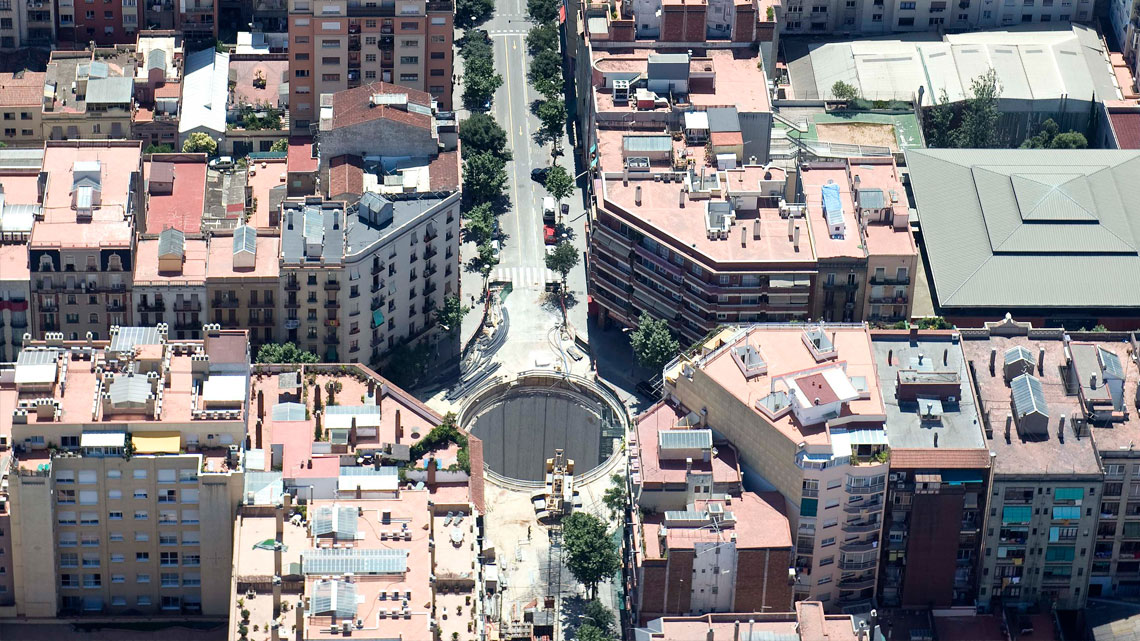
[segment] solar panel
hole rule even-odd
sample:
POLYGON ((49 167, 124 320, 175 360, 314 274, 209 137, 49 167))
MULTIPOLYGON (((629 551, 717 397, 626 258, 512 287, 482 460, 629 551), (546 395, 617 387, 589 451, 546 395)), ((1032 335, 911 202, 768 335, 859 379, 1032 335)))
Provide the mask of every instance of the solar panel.
POLYGON ((338 539, 354 539, 357 529, 357 521, 358 513, 356 508, 324 505, 319 507, 316 511, 312 523, 312 536, 323 536, 332 534, 338 539))
POLYGON ((339 575, 347 573, 370 575, 396 575, 406 573, 408 551, 400 549, 361 549, 315 548, 302 553, 302 572, 308 575, 339 575))
POLYGON ((272 419, 275 421, 301 421, 306 420, 305 412, 306 408, 305 405, 298 403, 278 403, 273 406, 272 411, 272 419))
POLYGON ((659 432, 659 446, 663 449, 707 449, 712 447, 712 432, 708 429, 687 429, 685 430, 667 430, 659 432))
POLYGON ((110 350, 114 352, 129 351, 140 345, 156 345, 161 343, 161 337, 156 327, 133 327, 121 326, 111 340, 110 346, 110 350))

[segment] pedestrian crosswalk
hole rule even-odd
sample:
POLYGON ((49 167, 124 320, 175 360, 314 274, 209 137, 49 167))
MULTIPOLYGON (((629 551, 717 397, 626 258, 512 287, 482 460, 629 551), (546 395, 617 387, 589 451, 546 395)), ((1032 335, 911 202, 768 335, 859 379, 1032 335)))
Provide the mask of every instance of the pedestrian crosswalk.
POLYGON ((491 282, 509 282, 517 286, 533 286, 544 287, 547 282, 558 281, 558 275, 551 270, 541 267, 496 267, 491 274, 491 282))

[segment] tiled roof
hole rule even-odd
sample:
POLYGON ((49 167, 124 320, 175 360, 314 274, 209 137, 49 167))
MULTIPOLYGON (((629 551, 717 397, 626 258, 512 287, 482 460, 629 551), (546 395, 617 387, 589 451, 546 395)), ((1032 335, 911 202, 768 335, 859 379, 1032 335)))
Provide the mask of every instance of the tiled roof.
POLYGON ((43 99, 44 84, 46 73, 40 72, 25 72, 21 74, 5 73, 0 74, 0 107, 40 107, 43 99))
POLYGON ((352 89, 335 93, 333 97, 333 110, 332 127, 337 128, 382 119, 389 120, 427 129, 431 124, 431 116, 412 112, 389 106, 370 106, 370 97, 375 94, 407 94, 409 103, 430 107, 431 101, 430 94, 423 92, 381 82, 377 82, 352 89))
POLYGON ((360 195, 363 191, 363 171, 361 157, 353 155, 341 155, 331 159, 330 164, 328 197, 332 198, 344 194, 351 194, 360 195))
POLYGON ((989 456, 988 451, 981 449, 953 449, 931 448, 917 448, 913 449, 891 449, 891 468, 922 469, 926 468, 935 469, 964 469, 987 468, 989 464, 989 456))
POLYGON ((1140 149, 1140 111, 1127 111, 1113 112, 1109 111, 1109 118, 1120 149, 1140 149))
POLYGON ((440 153, 429 165, 429 174, 430 188, 434 191, 454 191, 459 189, 459 164, 458 151, 440 153))

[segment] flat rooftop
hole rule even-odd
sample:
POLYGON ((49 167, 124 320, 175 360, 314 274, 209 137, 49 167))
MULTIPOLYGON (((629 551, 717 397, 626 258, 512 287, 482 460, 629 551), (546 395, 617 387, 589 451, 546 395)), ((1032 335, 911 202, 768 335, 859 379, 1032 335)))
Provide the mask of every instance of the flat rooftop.
POLYGON ((27 244, 0 244, 0 281, 30 281, 30 274, 27 244))
POLYGON ((158 254, 159 250, 159 239, 140 239, 137 243, 135 257, 134 286, 203 285, 205 282, 208 252, 207 240, 185 240, 183 249, 184 255, 180 272, 164 272, 159 270, 158 254))
MULTIPOLYGON (((639 458, 641 463, 640 476, 642 485, 685 484, 687 476, 685 460, 662 460, 659 456, 659 433, 675 430, 684 425, 688 414, 663 402, 659 402, 638 418, 636 427, 638 440, 639 458)), ((694 457, 691 468, 694 472, 712 474, 714 484, 740 484, 741 476, 735 450, 731 445, 717 443, 716 454, 708 462, 694 457)))
MULTIPOLYGON (((172 192, 168 194, 147 194, 146 233, 157 234, 168 228, 175 228, 187 234, 197 234, 201 232, 201 223, 203 218, 207 169, 206 159, 204 154, 193 162, 173 162, 174 179, 172 192)), ((144 174, 149 182, 155 160, 152 155, 152 160, 144 163, 144 174)))
POLYGON ((1068 394, 1060 373, 1066 361, 1064 343, 1059 339, 1032 340, 1025 336, 991 336, 987 339, 971 338, 968 334, 963 336, 962 347, 964 357, 973 363, 981 414, 988 415, 994 437, 987 439, 988 448, 995 453, 993 473, 1005 475, 1031 475, 1100 474, 1100 467, 1092 438, 1077 438, 1070 423, 1066 425, 1064 442, 1058 439, 1059 416, 1076 417, 1083 415, 1078 396, 1068 394), (1039 380, 1048 414, 1048 428, 1046 436, 1027 438, 1019 432, 1016 420, 1010 429, 1011 439, 1007 442, 1005 436, 1006 417, 1013 413, 1012 390, 1005 380, 1004 357, 1007 351, 1021 346, 1038 361, 1039 368, 1032 373, 1039 380), (996 349, 996 362, 992 375, 989 365, 992 349, 996 349), (1040 351, 1044 349, 1044 360, 1040 362, 1040 351))
POLYGON ((788 521, 783 512, 784 500, 778 493, 772 492, 761 495, 748 492, 725 501, 696 501, 689 510, 682 512, 687 517, 694 517, 689 526, 669 519, 673 512, 658 513, 647 515, 643 520, 643 539, 646 559, 665 558, 667 550, 690 549, 700 543, 715 543, 727 540, 734 532, 736 549, 770 549, 791 548, 792 542, 788 521), (716 529, 712 527, 706 511, 709 505, 714 503, 723 507, 725 517, 716 529), (731 521, 727 518, 729 513, 734 517, 731 521), (666 531, 665 536, 661 536, 663 527, 666 531))
POLYGON ((260 230, 267 230, 271 228, 270 221, 270 211, 276 211, 287 190, 287 162, 280 159, 260 160, 250 167, 250 171, 246 174, 246 184, 251 188, 253 196, 256 202, 249 224, 260 230))
MULTIPOLYGON (((860 190, 873 189, 881 189, 885 202, 892 211, 892 216, 907 220, 910 207, 905 188, 902 183, 901 176, 893 158, 852 158, 847 161, 850 181, 854 184, 857 178, 860 190)), ((890 223, 871 221, 865 226, 864 239, 868 253, 873 256, 915 256, 918 252, 909 224, 897 227, 890 223)))
POLYGON ((859 398, 844 404, 841 417, 866 417, 868 422, 880 428, 885 411, 869 333, 864 327, 823 324, 823 331, 834 344, 837 356, 832 359, 818 362, 801 338, 806 329, 818 329, 817 325, 793 325, 759 324, 742 329, 742 335, 736 340, 696 360, 694 364, 715 382, 741 401, 762 419, 771 424, 793 442, 811 445, 832 445, 832 439, 824 422, 803 426, 792 411, 778 419, 771 420, 755 407, 755 403, 772 392, 776 379, 784 379, 806 370, 843 364, 847 378, 858 384, 859 398), (731 348, 746 345, 758 350, 767 365, 767 371, 747 378, 733 357, 731 348))
POLYGON ((905 331, 872 332, 872 346, 879 383, 886 411, 886 429, 891 448, 970 449, 989 450, 971 390, 968 373, 960 342, 954 339, 950 332, 923 332, 915 336, 905 331), (929 378, 937 390, 923 393, 931 399, 925 407, 920 400, 898 398, 900 370, 923 381, 929 378), (937 419, 927 408, 937 399, 937 419), (938 440, 937 446, 933 443, 936 433, 938 440))
POLYGON ((640 641, 693 641, 701 638, 707 641, 737 641, 744 638, 746 633, 754 638, 789 639, 840 641, 857 641, 861 638, 856 634, 855 621, 851 615, 837 614, 825 614, 823 604, 815 601, 797 601, 793 612, 779 613, 772 612, 723 614, 717 613, 694 616, 678 616, 664 617, 650 622, 647 627, 636 630, 634 638, 640 641))
POLYGON ((142 142, 134 141, 111 141, 102 146, 81 146, 77 143, 61 143, 49 142, 44 155, 43 170, 49 174, 44 199, 44 219, 34 226, 31 242, 32 246, 43 245, 74 247, 127 246, 131 243, 133 228, 132 214, 134 210, 132 176, 141 171, 142 142), (75 183, 74 167, 79 163, 98 163, 100 203, 92 207, 91 222, 77 222, 77 212, 72 206, 75 183))
POLYGON ((252 278, 277 279, 279 272, 278 251, 281 239, 261 234, 256 239, 256 248, 253 268, 234 267, 233 236, 214 236, 210 241, 207 272, 207 280, 252 278))
MULTIPOLYGON (((761 59, 754 50, 726 50, 708 49, 703 56, 694 56, 690 61, 689 93, 678 101, 687 103, 698 109, 722 106, 734 106, 742 113, 770 112, 773 108, 766 88, 766 76, 759 66, 761 59), (753 88, 747 91, 741 91, 742 87, 753 88)), ((658 52, 648 47, 620 51, 594 49, 593 68, 605 78, 615 75, 627 78, 636 73, 643 79, 648 72, 649 56, 658 52)), ((632 104, 614 104, 610 82, 596 83, 594 94, 598 112, 626 111, 637 113, 667 109, 663 107, 654 110, 638 109, 632 104)))
POLYGON ((817 256, 821 259, 847 258, 862 259, 866 255, 855 214, 855 205, 846 167, 816 167, 809 163, 803 163, 800 175, 807 207, 807 225, 817 256), (832 235, 824 212, 822 188, 826 185, 836 185, 839 189, 841 208, 841 217, 846 231, 840 235, 832 235))
POLYGON ((266 105, 276 107, 280 98, 279 90, 288 72, 289 61, 264 59, 252 60, 237 60, 231 59, 229 63, 229 71, 231 79, 230 103, 257 106, 266 105))
MULTIPOLYGON (((91 85, 91 81, 104 82, 112 79, 112 84, 117 83, 116 79, 131 79, 135 78, 138 61, 134 52, 99 48, 93 55, 88 51, 52 51, 45 77, 44 96, 52 99, 52 113, 84 113, 88 102, 96 93, 91 85), (87 94, 77 93, 81 76, 88 78, 87 94)), ((113 94, 119 97, 126 97, 125 103, 132 103, 133 87, 128 91, 117 85, 113 94)), ((111 102, 119 102, 117 97, 111 102)))

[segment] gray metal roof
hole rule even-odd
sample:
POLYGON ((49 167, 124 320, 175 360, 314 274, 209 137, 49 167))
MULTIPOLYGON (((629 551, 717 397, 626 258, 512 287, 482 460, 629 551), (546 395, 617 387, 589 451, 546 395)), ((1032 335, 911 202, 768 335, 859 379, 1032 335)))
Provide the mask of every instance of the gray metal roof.
POLYGON ((149 51, 147 55, 147 67, 148 71, 156 68, 165 70, 166 66, 166 51, 160 48, 156 48, 149 51))
POLYGON ((325 505, 315 509, 311 528, 313 536, 322 536, 331 534, 340 539, 354 539, 357 529, 357 509, 352 507, 334 506, 325 505))
POLYGON ((300 388, 300 372, 284 372, 277 375, 278 389, 288 390, 292 390, 300 388))
POLYGON ((1004 363, 1008 365, 1020 360, 1026 361, 1032 366, 1036 364, 1036 359, 1030 350, 1021 345, 1017 345, 1005 351, 1004 356, 1004 363))
POLYGON ((306 420, 305 412, 306 408, 304 404, 298 403, 278 403, 273 406, 271 415, 273 421, 302 421, 306 420))
POLYGON ((109 388, 112 405, 118 407, 123 405, 140 406, 144 404, 151 392, 151 386, 145 375, 120 375, 113 380, 109 388))
MULTIPOLYGON (((346 252, 353 255, 361 253, 374 244, 385 241, 388 237, 404 232, 408 227, 424 220, 427 214, 440 205, 446 198, 428 197, 391 201, 392 209, 392 221, 382 226, 373 225, 358 214, 352 213, 346 217, 346 252)), ((284 229, 282 242, 283 250, 287 246, 284 229)))
POLYGON ((256 254, 256 245, 257 233, 254 227, 247 225, 238 226, 234 231, 232 253, 246 252, 252 254, 256 254))
POLYGON ((355 549, 333 548, 314 548, 302 553, 302 572, 307 575, 339 575, 347 573, 371 575, 393 575, 404 574, 407 570, 408 551, 404 549, 355 549))
POLYGON ((1040 380, 1029 374, 1022 374, 1012 380, 1010 384, 1014 410, 1018 416, 1035 413, 1048 417, 1049 411, 1040 380))
POLYGON ((725 132, 740 132, 741 128, 738 111, 735 107, 713 107, 707 109, 710 133, 725 132))
POLYGON ((1134 308, 1140 305, 1140 228, 1133 229, 1133 221, 1140 220, 1140 198, 1136 198, 1134 184, 1140 173, 1140 152, 1121 150, 984 150, 918 149, 906 151, 912 186, 938 306, 954 308, 1134 308))
POLYGON ((663 430, 659 432, 659 448, 664 449, 708 449, 712 447, 712 431, 708 429, 679 429, 677 430, 663 430))
POLYGON ((1098 345, 1097 350, 1103 370, 1105 376, 1123 380, 1125 376, 1122 363, 1118 355, 1099 346, 1098 345))
POLYGON ((156 327, 134 327, 120 326, 116 335, 112 337, 109 348, 112 352, 123 351, 131 351, 135 346, 142 345, 153 345, 161 343, 161 336, 156 327))
POLYGON ((108 78, 93 78, 88 81, 87 91, 85 99, 88 105, 99 104, 123 104, 132 102, 134 83, 132 78, 116 77, 108 78))
POLYGON ((313 614, 320 616, 334 615, 338 619, 350 619, 356 617, 357 593, 355 584, 346 581, 330 580, 317 582, 314 587, 313 598, 313 614))
POLYGON ((184 254, 185 238, 184 233, 180 230, 173 228, 167 228, 161 232, 159 236, 158 253, 159 257, 170 255, 176 255, 181 258, 184 254))
POLYGON ((884 193, 880 188, 866 188, 864 189, 858 189, 856 193, 858 206, 864 209, 880 209, 885 207, 886 201, 884 193))
POLYGON ((281 234, 282 255, 286 263, 301 263, 308 259, 316 260, 323 257, 325 264, 343 264, 345 251, 344 239, 347 222, 344 209, 309 206, 292 206, 286 209, 281 234), (320 257, 306 256, 305 247, 306 243, 320 243, 321 253, 320 257))
POLYGON ((672 150, 673 142, 670 136, 658 135, 649 136, 643 135, 627 135, 623 137, 623 147, 625 152, 667 152, 672 150))

